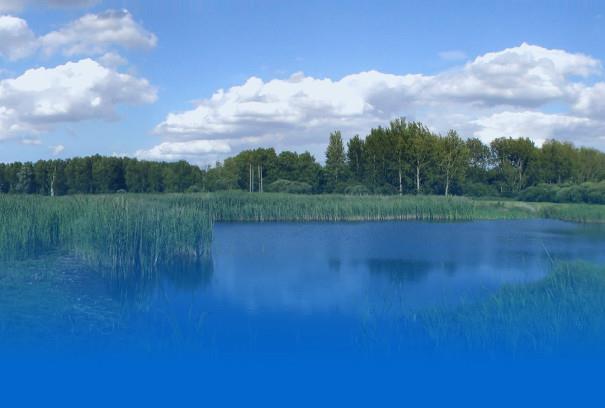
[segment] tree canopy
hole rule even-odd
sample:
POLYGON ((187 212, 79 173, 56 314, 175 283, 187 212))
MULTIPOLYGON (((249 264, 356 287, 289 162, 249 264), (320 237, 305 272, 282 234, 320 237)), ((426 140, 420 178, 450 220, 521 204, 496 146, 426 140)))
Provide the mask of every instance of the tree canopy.
POLYGON ((339 131, 331 132, 323 166, 308 152, 283 151, 278 154, 273 148, 259 148, 245 151, 207 168, 201 168, 185 161, 171 162, 153 162, 124 157, 104 157, 99 155, 61 160, 41 160, 36 162, 0 164, 0 193, 55 195, 78 194, 190 192, 232 190, 305 193, 392 194, 429 194, 519 197, 543 197, 585 201, 601 197, 600 186, 605 186, 605 165, 605 154, 595 149, 583 147, 577 148, 568 142, 548 140, 539 148, 528 138, 497 138, 488 145, 476 138, 464 139, 453 129, 443 135, 433 133, 425 124, 398 119, 386 126, 372 129, 365 138, 355 135, 346 142, 339 131), (569 186, 593 183, 580 190, 570 190, 569 186))

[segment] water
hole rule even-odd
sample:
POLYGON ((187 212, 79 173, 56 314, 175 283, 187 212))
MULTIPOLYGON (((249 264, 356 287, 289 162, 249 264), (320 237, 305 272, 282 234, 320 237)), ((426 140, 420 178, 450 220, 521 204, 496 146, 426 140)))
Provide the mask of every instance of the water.
MULTIPOLYGON (((114 361, 125 366, 123 362, 202 361, 205 367, 214 366, 216 375, 228 376, 226 366, 242 370, 245 363, 272 361, 287 372, 286 362, 337 361, 341 363, 390 361, 392 371, 400 367, 395 362, 432 355, 436 346, 413 321, 426 310, 452 310, 465 304, 480 303, 505 285, 538 282, 548 274, 553 262, 581 260, 599 265, 605 264, 605 227, 544 220, 451 223, 386 222, 382 223, 312 223, 216 224, 211 260, 195 267, 164 271, 159 278, 149 282, 108 282, 96 270, 65 254, 54 254, 31 261, 1 266, 3 299, 0 304, 0 356, 22 362, 31 360, 38 371, 41 361, 102 362, 114 361), (10 285, 17 273, 27 277, 24 283, 10 285)), ((317 367, 306 366, 306 370, 318 375, 317 367)), ((323 375, 331 371, 325 365, 323 375)))

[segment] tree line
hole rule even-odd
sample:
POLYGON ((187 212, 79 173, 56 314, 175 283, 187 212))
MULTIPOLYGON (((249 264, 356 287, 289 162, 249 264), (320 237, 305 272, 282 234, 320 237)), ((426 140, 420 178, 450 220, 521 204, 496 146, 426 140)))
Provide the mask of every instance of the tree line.
POLYGON ((330 134, 324 165, 320 165, 310 153, 282 152, 278 154, 272 147, 244 151, 213 166, 203 168, 181 161, 174 163, 143 161, 131 158, 94 156, 61 160, 41 160, 36 162, 0 164, 0 192, 51 195, 132 192, 136 193, 189 192, 231 190, 302 193, 389 194, 428 194, 520 197, 532 188, 548 185, 551 191, 557 187, 605 181, 605 154, 595 149, 575 146, 568 142, 548 140, 539 148, 528 138, 497 138, 488 145, 476 138, 464 139, 453 129, 444 135, 436 134, 422 123, 396 119, 387 126, 372 129, 364 139, 357 135, 345 142, 339 131, 330 134))

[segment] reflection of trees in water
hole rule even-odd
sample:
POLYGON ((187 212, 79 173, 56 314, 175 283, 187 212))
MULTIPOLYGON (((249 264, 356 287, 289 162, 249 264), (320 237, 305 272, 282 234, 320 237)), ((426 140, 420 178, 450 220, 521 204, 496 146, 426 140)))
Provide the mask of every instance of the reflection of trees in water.
POLYGON ((158 265, 152 271, 136 268, 118 273, 114 273, 105 271, 104 276, 108 285, 111 295, 122 300, 142 301, 151 296, 158 287, 166 283, 178 290, 192 292, 207 286, 212 278, 214 267, 212 259, 210 257, 196 260, 178 259, 172 262, 158 265))
POLYGON ((408 282, 419 282, 425 279, 431 271, 442 270, 451 275, 456 274, 457 266, 455 262, 443 262, 437 263, 425 261, 397 259, 379 259, 373 258, 366 261, 367 266, 371 274, 385 275, 392 281, 401 283, 408 282))

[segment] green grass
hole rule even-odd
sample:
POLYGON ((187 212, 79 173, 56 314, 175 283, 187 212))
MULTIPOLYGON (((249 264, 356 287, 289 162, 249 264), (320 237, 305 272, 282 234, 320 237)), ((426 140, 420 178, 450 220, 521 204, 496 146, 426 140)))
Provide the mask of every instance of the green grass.
POLYGON ((413 318, 415 322, 421 326, 437 351, 453 352, 481 352, 491 354, 504 353, 508 355, 538 354, 547 355, 555 354, 563 350, 585 352, 605 351, 605 279, 605 269, 601 266, 596 266, 583 263, 557 263, 546 278, 534 283, 505 286, 486 299, 452 309, 445 307, 423 312, 413 318))

